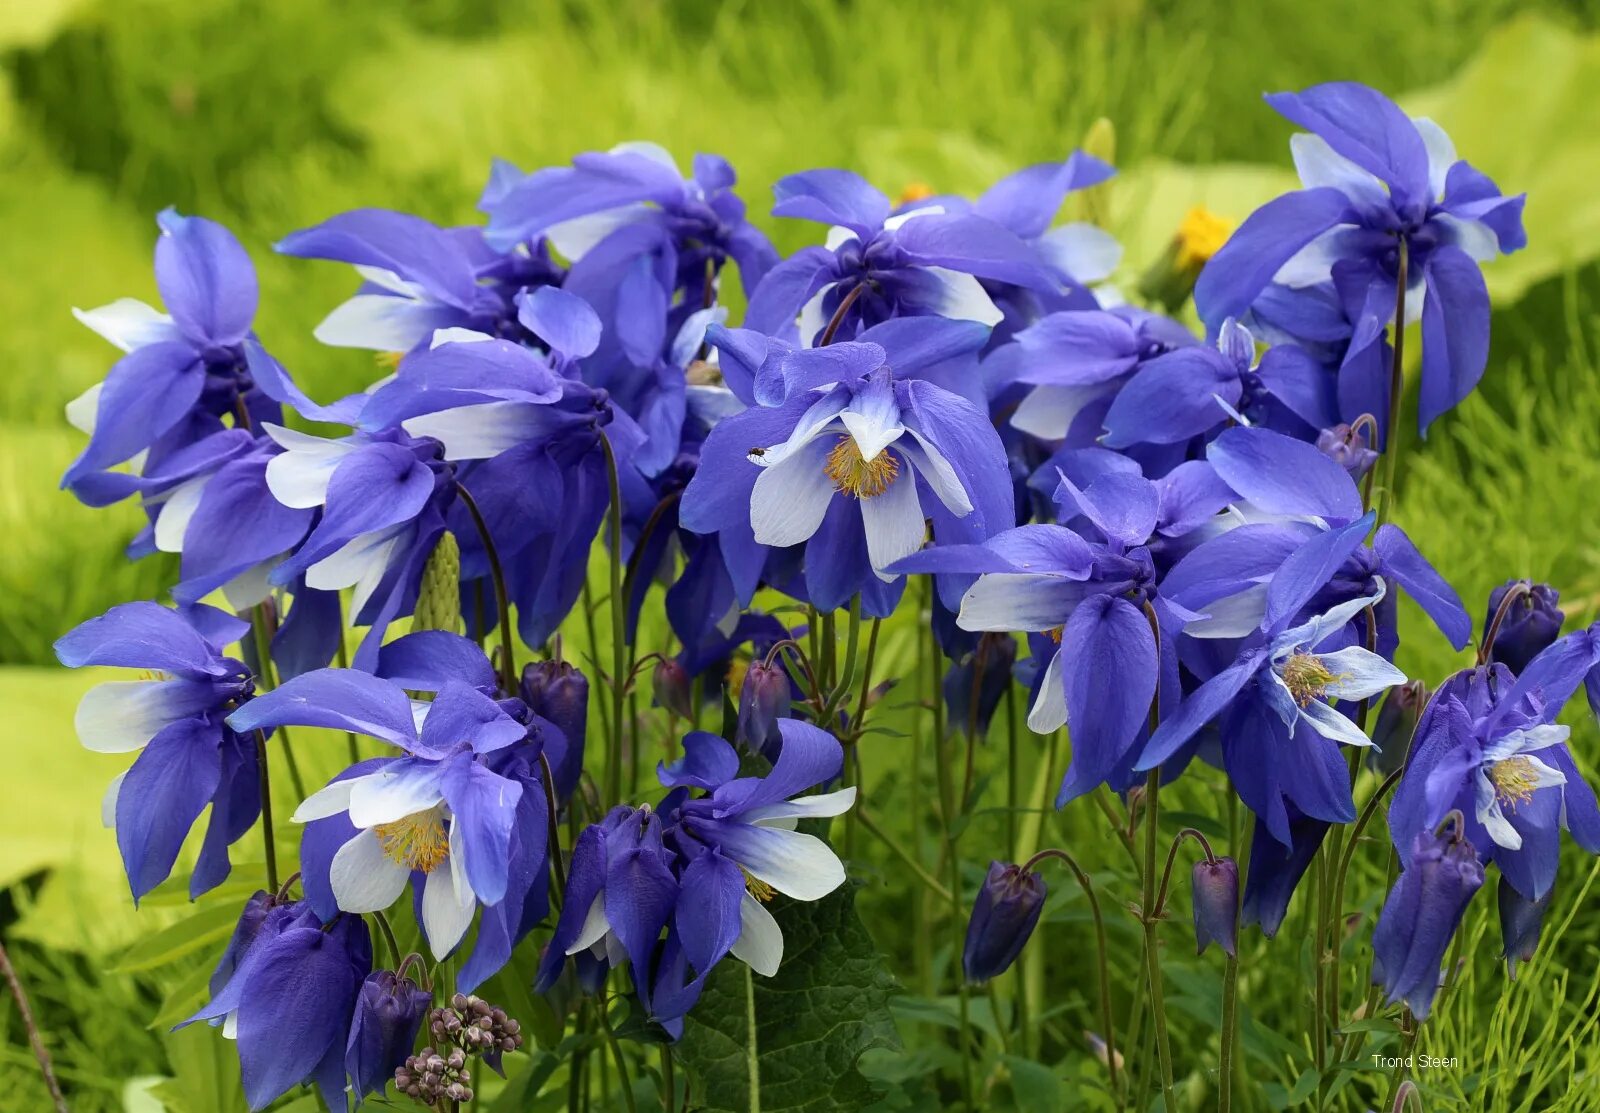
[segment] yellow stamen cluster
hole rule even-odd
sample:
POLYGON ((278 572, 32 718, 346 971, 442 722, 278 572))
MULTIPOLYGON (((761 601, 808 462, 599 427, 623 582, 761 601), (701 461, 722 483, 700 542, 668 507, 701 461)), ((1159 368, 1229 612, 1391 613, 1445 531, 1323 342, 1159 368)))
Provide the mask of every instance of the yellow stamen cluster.
POLYGON ((1064 630, 1064 626, 1057 626, 1046 631, 1046 633, 1055 644, 1059 645, 1062 641, 1064 630))
POLYGON ((1523 755, 1516 755, 1495 763, 1490 769, 1488 775, 1501 802, 1514 809, 1517 805, 1530 803, 1538 780, 1536 772, 1530 760, 1523 755))
POLYGON ((899 469, 898 460, 886 451, 881 451, 871 460, 865 460, 852 436, 842 436, 827 458, 824 470, 839 492, 855 498, 871 498, 882 494, 896 479, 899 469))
POLYGON ((1175 238, 1177 249, 1177 264, 1180 269, 1197 268, 1202 265, 1220 250, 1233 230, 1231 225, 1203 206, 1197 205, 1189 210, 1180 222, 1175 238))
POLYGON ((935 191, 931 185, 921 181, 913 181, 906 184, 902 190, 897 200, 897 205, 902 206, 924 200, 935 195, 935 191))
POLYGON ((395 352, 381 351, 373 354, 374 361, 379 367, 391 372, 397 369, 399 363, 404 356, 404 352, 395 352))
POLYGON ((1313 654, 1296 652, 1285 663, 1282 670, 1282 678, 1295 701, 1302 707, 1309 705, 1313 700, 1321 696, 1337 678, 1327 667, 1321 658, 1313 654))
POLYGON ((746 889, 754 898, 763 903, 768 903, 774 898, 775 891, 771 885, 755 877, 741 866, 741 870, 745 878, 746 889))
POLYGON ((391 860, 410 869, 430 872, 444 862, 448 855, 449 845, 442 805, 412 814, 396 821, 377 825, 374 830, 382 849, 391 860))

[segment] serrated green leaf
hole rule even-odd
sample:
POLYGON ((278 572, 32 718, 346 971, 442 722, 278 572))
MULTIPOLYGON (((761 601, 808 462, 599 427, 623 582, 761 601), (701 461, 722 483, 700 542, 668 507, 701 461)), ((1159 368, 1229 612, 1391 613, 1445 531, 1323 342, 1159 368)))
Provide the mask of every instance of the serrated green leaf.
POLYGON ((887 1003, 897 988, 854 908, 854 890, 844 887, 818 902, 775 905, 773 911, 785 937, 785 959, 778 973, 770 979, 751 974, 745 965, 730 959, 717 967, 698 1004, 689 1016, 678 1048, 680 1060, 695 1077, 695 1092, 705 1113, 845 1113, 865 1108, 876 1099, 878 1089, 857 1070, 857 1060, 868 1048, 897 1048, 901 1045, 887 1003))

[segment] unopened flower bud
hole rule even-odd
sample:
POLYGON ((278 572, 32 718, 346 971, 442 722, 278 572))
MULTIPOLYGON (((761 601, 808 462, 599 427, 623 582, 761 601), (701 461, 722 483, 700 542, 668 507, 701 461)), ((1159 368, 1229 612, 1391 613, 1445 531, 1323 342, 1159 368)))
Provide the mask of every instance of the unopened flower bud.
POLYGON ((1509 978, 1515 980, 1517 963, 1531 961, 1539 942, 1544 917, 1552 899, 1554 888, 1547 889, 1544 895, 1537 900, 1529 900, 1516 890, 1502 874, 1498 887, 1498 910, 1503 942, 1502 957, 1507 961, 1509 978))
POLYGON ((1231 857, 1220 857, 1213 860, 1202 859, 1195 864, 1192 875, 1193 918, 1198 953, 1203 953, 1212 942, 1216 942, 1229 957, 1236 957, 1238 886, 1238 865, 1231 857))
POLYGON ((1463 834, 1460 814, 1446 820, 1445 832, 1421 831, 1416 837, 1401 873, 1385 903, 1373 933, 1374 983, 1383 985, 1388 1003, 1404 1000, 1418 1020, 1426 1019, 1440 983, 1440 965, 1470 899, 1483 883, 1484 871, 1473 844, 1463 834))
POLYGON ((1344 422, 1319 432, 1315 446, 1345 469, 1353 480, 1359 481, 1377 460, 1379 454, 1371 448, 1365 426, 1356 428, 1344 422))
POLYGON ((1525 580, 1512 580, 1494 589, 1489 598, 1484 626, 1485 636, 1508 593, 1519 585, 1525 588, 1508 606, 1490 647, 1489 660, 1504 664, 1519 675, 1533 658, 1555 641, 1564 620, 1564 613, 1558 606, 1559 592, 1549 585, 1525 580))
POLYGON ((1376 717, 1373 732, 1372 760, 1377 769, 1386 776, 1401 768, 1407 756, 1416 724, 1430 696, 1427 686, 1422 680, 1413 680, 1390 688, 1376 717))
POLYGON ((690 678, 684 666, 673 658, 662 657, 656 664, 652 678, 653 691, 657 705, 682 718, 692 718, 690 678))
POLYGON ((973 652, 951 665, 944 677, 942 688, 952 726, 964 732, 974 728, 978 737, 985 736, 993 716, 1012 679, 1012 669, 1017 657, 1017 641, 1008 633, 985 633, 979 639, 973 652))
POLYGON ((770 666, 758 658, 748 666, 740 692, 737 729, 739 741, 750 751, 761 753, 775 761, 781 742, 778 727, 778 720, 789 717, 791 698, 790 679, 782 666, 775 661, 770 666))
POLYGON ((1015 865, 993 861, 977 895, 969 922, 963 953, 963 966, 967 981, 975 983, 984 982, 1002 973, 1011 966, 1031 935, 1041 915, 1048 887, 1039 873, 1015 865))
POLYGON ((357 1098, 382 1091, 388 1079, 402 1071, 432 998, 413 981, 390 970, 378 970, 365 979, 358 994, 345 1053, 345 1067, 357 1098))

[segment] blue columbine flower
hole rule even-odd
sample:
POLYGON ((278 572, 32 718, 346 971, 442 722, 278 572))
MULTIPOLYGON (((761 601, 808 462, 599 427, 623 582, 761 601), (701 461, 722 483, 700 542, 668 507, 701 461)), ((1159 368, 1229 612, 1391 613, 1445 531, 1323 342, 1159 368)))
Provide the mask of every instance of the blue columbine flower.
POLYGON ((324 344, 404 353, 428 341, 437 329, 462 328, 522 340, 515 299, 525 290, 560 281, 561 273, 537 243, 510 248, 510 258, 487 246, 480 228, 441 228, 412 214, 370 208, 341 213, 311 228, 294 232, 276 245, 278 252, 295 257, 333 260, 353 264, 364 282, 360 290, 330 313, 313 333, 324 344))
POLYGON ((1484 871, 1473 846, 1462 831, 1458 812, 1447 819, 1448 831, 1422 830, 1411 839, 1401 873, 1385 903, 1373 933, 1373 981, 1383 987, 1389 1003, 1403 1000, 1419 1021, 1427 1018, 1441 979, 1440 966, 1468 902, 1484 882, 1484 871))
POLYGON ((748 328, 808 346, 834 339, 857 339, 861 330, 895 317, 933 315, 995 325, 1003 316, 979 280, 984 278, 1053 294, 1062 284, 1037 251, 1002 224, 973 212, 947 212, 936 204, 891 215, 890 200, 854 172, 821 168, 787 176, 775 184, 775 214, 831 224, 825 246, 806 247, 775 266, 752 295, 745 323, 748 328))
POLYGON ((1463 813, 1462 837, 1470 839, 1485 862, 1492 861, 1525 898, 1536 901, 1548 892, 1558 870, 1560 831, 1566 826, 1583 849, 1600 854, 1600 805, 1579 772, 1567 747, 1568 727, 1551 723, 1564 701, 1523 686, 1504 664, 1489 664, 1455 674, 1439 688, 1417 726, 1412 756, 1390 806, 1390 828, 1397 847, 1439 822, 1452 809, 1463 813))
POLYGON ((1271 831, 1266 822, 1258 816, 1254 822, 1246 882, 1241 905, 1242 920, 1246 924, 1258 924, 1266 938, 1275 937, 1285 917, 1289 902, 1300 881, 1316 856, 1331 825, 1327 822, 1302 816, 1292 803, 1287 803, 1289 839, 1283 841, 1271 831))
POLYGON ((371 971, 372 953, 369 932, 361 917, 340 915, 324 922, 306 901, 272 902, 263 916, 255 901, 246 910, 253 933, 236 954, 232 974, 213 990, 211 1001, 178 1027, 202 1020, 223 1027, 224 1033, 236 1041, 245 1095, 251 1110, 261 1110, 297 1084, 314 1082, 331 1109, 345 1105, 347 1045, 363 981, 371 971))
POLYGON ((1242 649, 1236 660, 1190 693, 1153 734, 1136 768, 1153 769, 1174 755, 1209 722, 1220 721, 1223 760, 1244 801, 1283 843, 1291 841, 1285 798, 1311 818, 1343 823, 1355 819, 1346 767, 1337 745, 1368 746, 1370 742, 1345 713, 1325 701, 1366 699, 1407 678, 1384 658, 1350 641, 1347 625, 1356 614, 1382 600, 1380 594, 1352 600, 1293 628, 1273 627, 1242 649))
POLYGON ((1195 299, 1202 318, 1215 328, 1224 318, 1242 316, 1273 281, 1295 288, 1331 282, 1348 320, 1393 320, 1401 243, 1406 253, 1407 311, 1422 318, 1423 346, 1419 423, 1423 430, 1472 391, 1484 371, 1488 355, 1489 303, 1479 263, 1526 244, 1521 218, 1524 196, 1505 197, 1490 179, 1456 156, 1452 142, 1433 121, 1410 117, 1379 92, 1356 83, 1328 83, 1297 93, 1268 94, 1267 103, 1291 121, 1309 130, 1290 141, 1304 189, 1272 201, 1252 215, 1212 259, 1196 284, 1195 299))
MULTIPOLYGON (((713 300, 715 279, 729 258, 735 262, 748 295, 778 259, 767 237, 745 219, 745 205, 732 190, 737 177, 727 161, 713 154, 696 154, 691 177, 683 176, 669 152, 651 142, 628 142, 606 151, 579 154, 569 167, 546 168, 523 176, 510 164, 498 163, 478 207, 490 216, 484 239, 504 252, 541 235, 573 265, 573 277, 580 286, 590 286, 592 272, 611 271, 597 283, 616 291, 616 278, 642 257, 662 258, 668 294, 681 290, 694 305, 713 300)), ((612 319, 609 307, 599 306, 603 318, 612 319)))
POLYGON ((870 614, 888 614, 900 591, 887 567, 920 547, 931 517, 935 536, 951 542, 974 541, 1013 521, 1012 491, 1003 448, 986 415, 969 402, 922 380, 894 380, 884 349, 875 344, 849 344, 790 354, 774 387, 784 400, 776 406, 754 406, 719 423, 706 439, 697 473, 684 493, 680 516, 685 527, 699 533, 750 530, 754 544, 778 548, 805 544, 805 587, 814 606, 831 611, 859 591, 870 614))
POLYGON ((126 352, 106 377, 66 407, 69 422, 91 435, 88 445, 64 475, 61 484, 96 505, 127 495, 128 489, 109 497, 95 491, 110 467, 138 458, 140 471, 159 465, 165 456, 221 429, 225 417, 242 426, 281 420, 280 402, 292 401, 281 375, 254 376, 255 365, 266 357, 251 329, 259 292, 254 267, 235 237, 221 225, 199 217, 183 217, 170 207, 157 218, 162 231, 155 250, 155 274, 167 314, 129 297, 91 311, 74 311, 80 320, 126 352))
POLYGON ((529 724, 496 701, 484 689, 493 683, 491 666, 473 644, 454 635, 430 632, 380 663, 394 675, 392 680, 353 670, 323 669, 295 678, 234 715, 238 729, 297 724, 345 729, 378 738, 402 750, 405 756, 369 760, 349 770, 302 802, 292 818, 307 825, 301 857, 308 894, 325 911, 368 912, 389 908, 410 881, 421 889, 421 919, 432 951, 442 959, 460 943, 479 905, 492 908, 513 900, 518 915, 501 927, 506 955, 522 924, 525 899, 544 862, 547 819, 543 785, 519 747, 529 736, 529 724), (470 660, 471 680, 438 680, 439 665, 427 660, 441 650, 470 660), (409 686, 438 690, 432 702, 413 703, 406 694, 409 686))
POLYGON ((962 957, 963 973, 969 983, 987 982, 1010 968, 1031 936, 1043 911, 1048 889, 1041 873, 993 860, 975 898, 965 937, 962 957))
POLYGON ((229 728, 225 716, 253 695, 254 681, 243 662, 223 652, 249 630, 248 623, 204 604, 172 610, 150 601, 121 604, 76 628, 55 642, 56 657, 69 668, 104 665, 143 670, 144 680, 107 681, 86 692, 74 721, 80 740, 87 749, 107 753, 139 752, 133 766, 111 783, 102 809, 107 825, 114 828, 135 902, 168 877, 192 825, 209 804, 212 815, 189 886, 194 897, 220 884, 231 870, 227 848, 253 826, 261 805, 256 743, 247 730, 229 728))

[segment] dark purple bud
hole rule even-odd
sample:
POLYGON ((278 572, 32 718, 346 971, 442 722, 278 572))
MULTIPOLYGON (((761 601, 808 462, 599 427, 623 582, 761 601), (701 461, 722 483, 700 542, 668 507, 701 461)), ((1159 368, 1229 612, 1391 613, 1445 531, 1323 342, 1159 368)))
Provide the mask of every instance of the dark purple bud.
POLYGON ((949 712, 951 726, 964 732, 974 728, 977 736, 984 736, 1012 677, 1012 670, 1017 654, 1017 642, 1009 633, 985 633, 978 641, 973 651, 953 663, 947 671, 943 681, 943 693, 949 712))
POLYGON ((692 718, 690 677, 685 667, 674 658, 660 658, 653 672, 652 680, 653 692, 657 705, 682 718, 692 718))
POLYGON ((1198 953, 1202 953, 1214 941, 1231 957, 1236 957, 1236 943, 1239 893, 1237 863, 1230 857, 1220 857, 1213 860, 1201 859, 1194 867, 1192 876, 1194 924, 1198 953))
POLYGON ((390 970, 378 970, 364 980, 358 992, 345 1052, 345 1068, 358 1100, 371 1093, 381 1093, 409 1057, 432 997, 408 977, 403 977, 390 970))
POLYGON ((1358 429, 1342 423, 1320 432, 1316 441, 1316 447, 1345 469, 1355 481, 1359 481, 1377 460, 1379 454, 1370 447, 1368 435, 1365 425, 1358 429))
POLYGON ((232 977, 242 958, 259 935, 261 928, 274 904, 272 894, 258 890, 246 901, 234 931, 210 979, 209 986, 211 996, 215 997, 232 977))
POLYGON ((1417 722, 1431 694, 1422 680, 1411 680, 1404 684, 1390 688, 1377 714, 1374 726, 1371 758, 1374 765, 1385 776, 1402 767, 1408 753, 1417 722))
POLYGON ((1564 613, 1558 606, 1559 592, 1549 585, 1525 580, 1511 580, 1493 590, 1489 598, 1484 625, 1485 637, 1508 593, 1519 585, 1527 589, 1512 600, 1501 620, 1489 652, 1489 660, 1504 664, 1519 675, 1531 660, 1556 640, 1564 619, 1564 613))
POLYGON ((1544 895, 1537 900, 1528 900, 1502 875, 1498 885, 1498 909, 1503 941, 1502 957, 1507 961, 1509 978, 1515 980, 1517 963, 1531 961, 1539 942, 1544 917, 1552 900, 1554 888, 1547 889, 1544 895))
POLYGON ((1023 870, 1021 866, 993 861, 977 895, 968 928, 963 953, 963 967, 968 982, 981 983, 1001 974, 1015 961, 1039 920, 1048 888, 1039 872, 1023 870))
POLYGON ((551 767, 553 784, 558 799, 567 800, 575 789, 581 774, 585 745, 589 691, 589 684, 583 673, 566 662, 548 660, 529 664, 524 668, 521 681, 521 695, 533 713, 547 720, 559 729, 562 735, 561 740, 547 739, 545 753, 551 767))
POLYGON ((1291 845, 1286 846, 1273 836, 1259 819, 1255 823, 1250 852, 1249 867, 1242 905, 1243 923, 1258 924, 1266 937, 1273 938, 1279 930, 1296 887, 1314 858, 1330 826, 1327 822, 1292 814, 1290 822, 1291 845))
POLYGON ((757 658, 747 669, 740 692, 737 729, 739 741, 752 752, 760 752, 775 762, 781 742, 778 727, 778 720, 789 717, 791 698, 790 679, 782 666, 775 662, 769 665, 757 658))
POLYGON ((1440 965, 1470 899, 1481 886, 1485 875, 1475 849, 1461 831, 1462 821, 1458 813, 1448 821, 1444 835, 1423 831, 1414 838, 1410 854, 1384 905, 1373 934, 1373 982, 1383 986, 1388 1004, 1404 1000, 1418 1020, 1426 1019, 1440 983, 1440 965))

